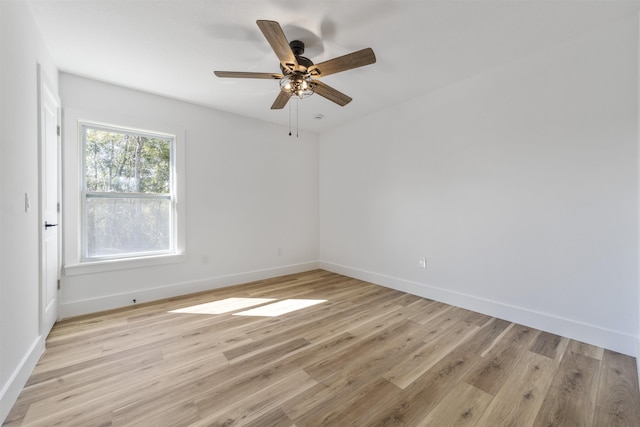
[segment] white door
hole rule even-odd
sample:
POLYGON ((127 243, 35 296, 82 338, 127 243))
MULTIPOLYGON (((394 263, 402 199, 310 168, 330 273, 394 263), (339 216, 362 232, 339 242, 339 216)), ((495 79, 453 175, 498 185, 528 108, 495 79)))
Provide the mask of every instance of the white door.
POLYGON ((59 185, 60 140, 59 135, 60 102, 39 67, 39 110, 40 130, 39 134, 40 164, 40 224, 41 228, 40 237, 40 308, 41 312, 40 327, 40 333, 46 337, 58 317, 58 286, 61 268, 60 257, 60 240, 59 185))

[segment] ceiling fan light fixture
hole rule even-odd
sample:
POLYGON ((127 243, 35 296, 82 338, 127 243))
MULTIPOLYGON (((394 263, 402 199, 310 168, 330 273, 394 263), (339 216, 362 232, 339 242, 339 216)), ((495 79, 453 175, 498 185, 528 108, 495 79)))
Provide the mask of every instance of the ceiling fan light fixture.
POLYGON ((282 91, 301 99, 311 96, 314 93, 311 76, 300 74, 294 74, 285 75, 280 81, 280 86, 282 91))

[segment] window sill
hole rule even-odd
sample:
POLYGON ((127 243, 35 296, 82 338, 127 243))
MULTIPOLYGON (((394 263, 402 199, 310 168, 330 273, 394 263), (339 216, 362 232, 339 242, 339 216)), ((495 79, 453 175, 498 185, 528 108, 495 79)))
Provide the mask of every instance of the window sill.
POLYGON ((71 276, 104 272, 131 269, 178 263, 186 261, 186 256, 183 252, 177 254, 158 255, 152 256, 135 258, 111 260, 107 260, 84 262, 71 265, 64 266, 64 275, 71 276))

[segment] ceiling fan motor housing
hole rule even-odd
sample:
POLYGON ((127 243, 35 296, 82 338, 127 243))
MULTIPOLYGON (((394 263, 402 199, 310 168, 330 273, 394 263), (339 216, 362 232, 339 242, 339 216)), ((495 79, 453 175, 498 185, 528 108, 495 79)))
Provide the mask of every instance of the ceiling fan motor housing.
MULTIPOLYGON (((305 48, 304 42, 298 40, 294 40, 288 43, 292 51, 296 58, 298 64, 298 68, 294 71, 306 73, 307 69, 313 65, 313 62, 309 59, 303 56, 305 48)), ((290 70, 286 70, 281 64, 281 69, 285 75, 290 73, 290 70)))
POLYGON ((292 51, 296 57, 300 56, 304 54, 305 46, 303 42, 299 40, 294 40, 289 43, 289 45, 292 51))

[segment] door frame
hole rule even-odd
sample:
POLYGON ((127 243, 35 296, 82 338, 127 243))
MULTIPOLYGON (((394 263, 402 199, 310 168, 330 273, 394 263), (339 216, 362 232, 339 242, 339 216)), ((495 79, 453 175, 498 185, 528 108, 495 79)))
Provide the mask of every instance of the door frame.
POLYGON ((61 194, 61 104, 59 96, 38 62, 37 67, 38 89, 38 171, 39 177, 38 184, 39 188, 38 193, 39 261, 39 334, 45 339, 52 326, 47 324, 46 308, 46 288, 45 239, 45 210, 46 174, 45 161, 43 153, 45 142, 44 138, 45 126, 44 116, 45 100, 52 101, 56 104, 56 118, 57 134, 56 138, 57 156, 56 178, 57 196, 57 225, 55 229, 57 234, 57 264, 56 268, 58 284, 55 300, 55 319, 59 319, 59 294, 62 265, 62 218, 60 206, 61 194))

